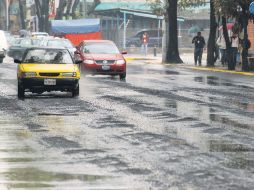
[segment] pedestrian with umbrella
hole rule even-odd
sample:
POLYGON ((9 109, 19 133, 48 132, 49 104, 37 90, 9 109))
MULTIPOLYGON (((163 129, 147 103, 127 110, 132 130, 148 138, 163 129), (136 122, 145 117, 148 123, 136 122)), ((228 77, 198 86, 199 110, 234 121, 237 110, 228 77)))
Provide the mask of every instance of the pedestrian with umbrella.
POLYGON ((198 31, 197 36, 194 37, 192 41, 192 44, 193 42, 195 47, 194 52, 194 60, 196 66, 198 61, 200 67, 201 65, 202 57, 204 46, 205 48, 206 43, 203 36, 202 36, 200 31, 199 33, 198 31))

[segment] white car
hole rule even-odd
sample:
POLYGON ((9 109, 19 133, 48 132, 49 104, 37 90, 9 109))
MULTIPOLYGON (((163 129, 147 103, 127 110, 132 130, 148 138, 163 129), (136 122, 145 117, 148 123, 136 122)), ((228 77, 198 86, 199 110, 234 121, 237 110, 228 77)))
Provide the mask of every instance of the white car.
POLYGON ((69 50, 72 56, 74 56, 74 54, 76 50, 75 46, 67 39, 63 38, 44 38, 42 42, 41 41, 41 46, 54 47, 61 47, 65 48, 69 50))
POLYGON ((8 49, 8 44, 7 39, 5 35, 5 32, 2 30, 0 30, 0 63, 2 63, 4 58, 5 58, 7 49, 8 49))

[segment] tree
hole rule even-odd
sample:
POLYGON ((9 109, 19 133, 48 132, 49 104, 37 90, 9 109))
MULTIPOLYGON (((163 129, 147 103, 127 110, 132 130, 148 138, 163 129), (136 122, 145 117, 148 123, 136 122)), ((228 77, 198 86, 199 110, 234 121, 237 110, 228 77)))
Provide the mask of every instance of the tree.
POLYGON ((207 49, 208 49, 207 54, 207 66, 214 66, 215 59, 214 58, 214 54, 216 50, 216 31, 218 24, 216 22, 215 12, 214 5, 214 1, 212 0, 210 0, 210 30, 208 42, 207 49))
POLYGON ((77 17, 75 13, 76 10, 80 1, 81 0, 75 0, 72 7, 72 13, 71 14, 73 19, 76 19, 77 17))
POLYGON ((94 12, 95 9, 97 5, 98 5, 102 2, 99 0, 94 0, 90 8, 89 9, 87 14, 89 15, 94 12))
POLYGON ((69 19, 71 17, 73 19, 77 18, 75 13, 77 8, 80 1, 81 0, 70 1, 64 0, 60 0, 59 3, 59 5, 57 9, 56 20, 62 20, 65 15, 66 20, 67 19, 69 19), (66 11, 64 13, 64 11, 66 7, 66 11))
POLYGON ((35 0, 36 13, 39 21, 39 31, 41 31, 48 32, 49 30, 49 0, 35 0))
POLYGON ((69 19, 70 15, 70 13, 72 6, 72 1, 68 1, 67 3, 67 7, 66 11, 64 15, 65 15, 66 19, 69 19))
MULTIPOLYGON (((236 19, 236 20, 239 24, 244 33, 242 43, 243 50, 242 51, 242 69, 243 71, 247 71, 249 70, 248 66, 248 62, 247 58, 248 54, 248 35, 247 33, 248 21, 253 18, 248 9, 250 4, 254 0, 222 0, 224 1, 218 0, 214 0, 215 10, 216 10, 218 14, 222 15, 223 19, 224 27, 223 25, 224 30, 223 32, 226 42, 228 43, 227 48, 227 52, 230 53, 229 46, 230 46, 229 41, 229 40, 226 30, 226 22, 227 18, 232 17, 236 19)), ((229 62, 229 69, 232 70, 234 69, 232 65, 231 66, 229 62)))
POLYGON ((168 22, 168 44, 166 52, 166 60, 164 60, 168 63, 183 63, 179 55, 178 42, 177 22, 177 0, 168 0, 167 14, 168 22))
POLYGON ((64 15, 64 10, 67 4, 67 0, 59 0, 59 5, 56 12, 56 16, 55 19, 58 20, 62 20, 64 15))
POLYGON ((26 29, 25 16, 23 4, 24 4, 24 1, 20 0, 18 1, 19 3, 19 8, 20 12, 19 10, 20 14, 21 26, 22 29, 26 29))

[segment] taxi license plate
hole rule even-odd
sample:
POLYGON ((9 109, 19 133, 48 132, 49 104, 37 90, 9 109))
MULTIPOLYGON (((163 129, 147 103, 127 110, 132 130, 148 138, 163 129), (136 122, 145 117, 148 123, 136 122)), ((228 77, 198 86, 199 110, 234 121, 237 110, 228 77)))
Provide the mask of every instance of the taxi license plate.
POLYGON ((44 79, 44 85, 56 85, 56 79, 44 79))
POLYGON ((110 70, 110 66, 106 65, 103 65, 102 68, 102 70, 110 70))

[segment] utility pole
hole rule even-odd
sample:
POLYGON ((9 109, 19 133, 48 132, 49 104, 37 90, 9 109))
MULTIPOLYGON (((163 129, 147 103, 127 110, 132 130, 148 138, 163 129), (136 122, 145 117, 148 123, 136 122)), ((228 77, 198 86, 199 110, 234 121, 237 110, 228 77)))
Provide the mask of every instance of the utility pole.
POLYGON ((9 29, 9 0, 6 0, 5 5, 6 3, 6 31, 10 30, 9 29))

